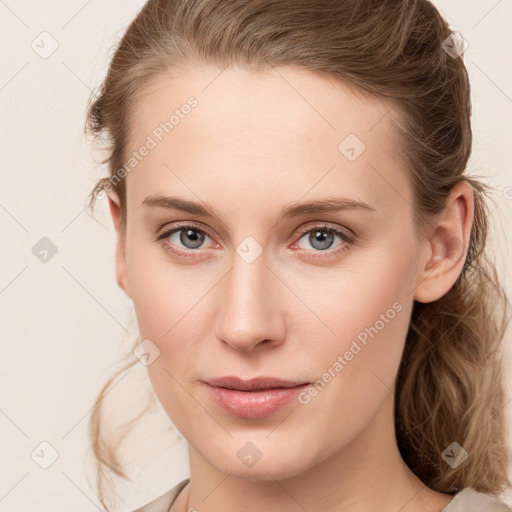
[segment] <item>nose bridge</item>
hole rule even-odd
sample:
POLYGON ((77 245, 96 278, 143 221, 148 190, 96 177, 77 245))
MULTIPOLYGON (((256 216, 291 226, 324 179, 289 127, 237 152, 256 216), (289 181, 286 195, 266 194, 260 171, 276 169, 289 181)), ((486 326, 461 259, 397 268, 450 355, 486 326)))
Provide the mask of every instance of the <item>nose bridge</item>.
POLYGON ((263 340, 277 342, 284 333, 280 330, 283 326, 279 301, 278 282, 267 266, 267 259, 264 253, 260 253, 255 259, 247 256, 254 247, 244 251, 247 247, 242 243, 237 249, 237 253, 233 255, 232 267, 221 288, 217 337, 237 350, 250 350, 263 340))

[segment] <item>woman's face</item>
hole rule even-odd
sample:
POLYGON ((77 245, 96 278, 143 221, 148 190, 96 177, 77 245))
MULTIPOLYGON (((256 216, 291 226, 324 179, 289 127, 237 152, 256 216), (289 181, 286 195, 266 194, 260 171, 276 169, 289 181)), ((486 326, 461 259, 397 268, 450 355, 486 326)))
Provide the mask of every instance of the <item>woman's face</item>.
POLYGON ((118 259, 118 279, 133 301, 142 338, 150 379, 166 413, 204 462, 223 472, 242 479, 282 478, 298 474, 360 440, 366 432, 380 432, 390 421, 394 383, 409 323, 421 258, 413 227, 412 194, 408 173, 390 136, 390 104, 354 93, 349 87, 297 68, 279 68, 262 73, 204 68, 173 78, 160 78, 139 103, 131 119, 130 156, 137 155, 127 176, 127 220, 124 256, 118 259), (223 391, 204 383, 225 376, 247 380, 264 377, 311 385, 289 391, 223 391))

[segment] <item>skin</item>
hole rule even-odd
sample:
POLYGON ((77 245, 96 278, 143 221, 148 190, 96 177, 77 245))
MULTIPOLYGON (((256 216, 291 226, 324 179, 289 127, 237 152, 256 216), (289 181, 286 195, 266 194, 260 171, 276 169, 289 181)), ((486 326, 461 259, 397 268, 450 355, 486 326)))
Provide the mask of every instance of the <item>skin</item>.
POLYGON ((472 188, 463 182, 453 190, 442 213, 430 222, 429 237, 419 244, 413 223, 412 194, 407 168, 397 155, 390 134, 390 104, 300 68, 284 67, 259 72, 201 67, 188 70, 177 78, 156 78, 133 112, 129 149, 139 148, 156 126, 193 95, 199 103, 127 176, 127 224, 123 233, 118 198, 110 192, 109 203, 117 234, 116 271, 118 284, 133 301, 141 336, 156 344, 161 354, 148 366, 149 378, 166 413, 189 443, 191 481, 178 498, 173 511, 195 509, 201 512, 250 510, 255 511, 439 511, 453 496, 428 489, 405 465, 396 445, 393 415, 394 387, 414 300, 430 303, 446 294, 461 273, 466 252, 454 258, 453 240, 467 249, 473 216, 472 188), (241 419, 225 413, 212 402, 200 380, 231 374, 246 379, 262 375, 315 383, 365 328, 373 325, 396 302, 402 308, 307 405, 295 401, 264 419, 241 419), (277 220, 283 206, 335 196, 361 200, 376 209, 310 213, 284 220, 277 220), (220 216, 212 218, 161 207, 143 206, 144 198, 159 194, 210 204, 220 216), (178 232, 166 238, 167 244, 187 252, 188 258, 171 254, 156 237, 182 220, 207 233, 199 250, 183 245, 178 232), (321 251, 308 234, 324 224, 357 234, 351 243, 335 234, 330 247, 321 251), (352 132, 367 146, 355 161, 349 161, 337 147, 352 132), (250 264, 237 254, 237 247, 250 235, 264 251, 250 264), (243 465, 236 453, 250 441, 263 455, 251 468, 243 465))

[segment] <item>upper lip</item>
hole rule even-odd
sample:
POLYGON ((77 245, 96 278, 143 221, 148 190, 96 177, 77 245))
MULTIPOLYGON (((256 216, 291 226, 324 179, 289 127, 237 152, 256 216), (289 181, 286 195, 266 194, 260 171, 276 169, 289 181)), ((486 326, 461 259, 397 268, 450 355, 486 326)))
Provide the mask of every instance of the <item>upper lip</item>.
POLYGON ((236 390, 248 391, 253 390, 261 390, 279 388, 289 388, 307 384, 310 382, 300 381, 293 381, 285 380, 273 377, 259 377, 247 380, 245 380, 235 376, 227 376, 225 377, 216 378, 203 381, 214 387, 221 387, 236 390))

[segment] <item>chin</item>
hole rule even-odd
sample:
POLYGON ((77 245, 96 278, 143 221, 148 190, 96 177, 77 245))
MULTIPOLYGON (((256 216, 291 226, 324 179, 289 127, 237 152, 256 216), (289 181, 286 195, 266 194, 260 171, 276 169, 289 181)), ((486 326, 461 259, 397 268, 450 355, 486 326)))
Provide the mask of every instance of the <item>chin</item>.
POLYGON ((242 449, 238 448, 234 449, 230 448, 221 452, 218 450, 211 454, 212 458, 204 455, 208 462, 215 467, 221 472, 235 479, 250 481, 264 481, 281 480, 293 477, 306 471, 315 464, 310 457, 298 450, 291 448, 285 452, 279 452, 267 446, 263 447, 263 443, 259 443, 262 448, 260 451, 261 457, 256 460, 250 461, 251 451, 254 457, 258 457, 256 450, 247 443, 247 445, 242 445, 242 449), (230 455, 234 452, 234 457, 230 455), (245 458, 248 462, 243 462, 245 458))

